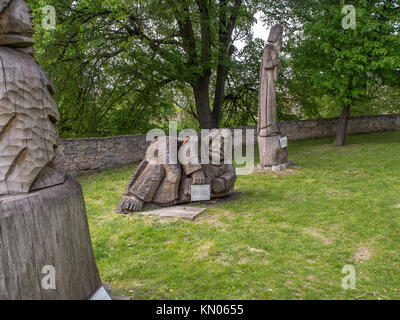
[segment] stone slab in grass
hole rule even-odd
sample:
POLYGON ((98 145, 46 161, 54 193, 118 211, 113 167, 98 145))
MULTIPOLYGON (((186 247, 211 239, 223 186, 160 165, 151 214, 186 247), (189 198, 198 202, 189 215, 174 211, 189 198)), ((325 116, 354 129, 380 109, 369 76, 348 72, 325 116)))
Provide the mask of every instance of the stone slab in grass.
POLYGON ((137 213, 141 215, 165 217, 175 218, 179 218, 193 220, 197 218, 200 214, 206 210, 206 208, 187 206, 182 205, 180 206, 176 206, 163 208, 155 210, 138 212, 137 213))

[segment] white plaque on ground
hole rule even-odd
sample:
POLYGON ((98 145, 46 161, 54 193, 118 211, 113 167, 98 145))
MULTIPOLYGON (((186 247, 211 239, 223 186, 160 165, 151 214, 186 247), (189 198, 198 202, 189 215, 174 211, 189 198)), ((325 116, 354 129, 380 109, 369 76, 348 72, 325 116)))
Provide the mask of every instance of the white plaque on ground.
POLYGON ((191 188, 191 200, 192 202, 199 201, 209 201, 211 198, 211 186, 209 185, 192 185, 191 188))
POLYGON ((91 300, 112 300, 111 298, 105 289, 103 285, 90 299, 91 300))
POLYGON ((287 137, 283 137, 279 139, 280 143, 280 147, 283 149, 287 147, 288 145, 288 141, 287 137))

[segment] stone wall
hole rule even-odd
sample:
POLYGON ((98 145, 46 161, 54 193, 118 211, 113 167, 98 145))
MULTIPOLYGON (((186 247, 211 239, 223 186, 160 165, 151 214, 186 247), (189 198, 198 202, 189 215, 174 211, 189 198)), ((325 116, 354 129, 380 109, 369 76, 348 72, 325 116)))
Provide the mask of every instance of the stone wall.
POLYGON ((133 163, 142 160, 147 149, 146 140, 146 135, 128 135, 126 136, 119 136, 100 138, 66 139, 60 141, 57 154, 55 161, 57 165, 61 167, 69 174, 73 176, 84 174, 133 163))
MULTIPOLYGON (((336 135, 336 130, 338 122, 338 118, 326 118, 328 119, 306 120, 281 122, 280 127, 282 134, 286 135, 290 141, 315 138, 332 137, 336 135)), ((349 135, 376 132, 393 131, 400 130, 400 114, 395 114, 393 115, 383 115, 356 117, 350 118, 348 122, 347 133, 349 135)), ((256 130, 256 126, 250 126, 246 127, 239 127, 237 128, 245 130, 248 129, 252 129, 256 130)), ((255 136, 257 136, 257 132, 255 132, 255 136)))
MULTIPOLYGON (((74 176, 93 172, 123 165, 134 163, 143 159, 148 143, 146 145, 146 135, 129 135, 125 136, 120 136, 101 138, 69 139, 61 140, 60 143, 57 156, 55 161, 60 166, 69 174, 74 176)), ((312 120, 281 122, 281 129, 282 133, 288 136, 291 141, 304 139, 328 137, 335 135, 337 123, 337 118, 312 120)), ((347 133, 351 135, 363 133, 400 130, 400 114, 395 115, 387 115, 356 117, 349 120, 347 133)), ((255 126, 241 127, 239 129, 255 129, 255 126)))

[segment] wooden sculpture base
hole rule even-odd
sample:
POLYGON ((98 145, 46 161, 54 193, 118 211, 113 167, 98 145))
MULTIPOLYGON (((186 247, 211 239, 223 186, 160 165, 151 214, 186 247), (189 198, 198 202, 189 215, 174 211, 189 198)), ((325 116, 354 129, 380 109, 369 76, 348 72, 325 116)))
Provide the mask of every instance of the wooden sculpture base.
POLYGON ((287 149, 280 146, 280 142, 281 134, 276 136, 268 137, 258 137, 258 141, 260 157, 260 164, 257 169, 268 170, 283 170, 288 168, 288 156, 287 149))
POLYGON ((284 164, 273 166, 263 166, 260 164, 257 165, 257 170, 275 171, 282 171, 288 169, 289 165, 290 164, 286 163, 284 164))
POLYGON ((19 300, 77 300, 88 299, 101 287, 101 283, 92 248, 82 190, 80 184, 71 178, 62 184, 26 194, 14 196, 4 196, 0 198, 0 300, 6 299, 19 300), (51 288, 51 268, 55 271, 55 288, 51 288))

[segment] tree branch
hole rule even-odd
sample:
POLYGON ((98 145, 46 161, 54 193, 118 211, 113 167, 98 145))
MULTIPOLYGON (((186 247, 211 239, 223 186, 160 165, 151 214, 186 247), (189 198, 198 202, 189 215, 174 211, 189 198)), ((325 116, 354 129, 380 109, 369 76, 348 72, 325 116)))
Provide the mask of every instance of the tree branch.
POLYGON ((190 11, 186 0, 182 0, 178 1, 174 0, 167 0, 167 2, 173 10, 174 12, 175 19, 177 22, 181 38, 183 39, 183 47, 189 58, 188 61, 189 64, 195 64, 197 60, 196 42, 195 39, 192 22, 190 18, 190 11), (178 9, 181 7, 181 10, 178 9))
POLYGON ((201 57, 201 61, 203 69, 203 76, 208 79, 211 75, 211 69, 209 65, 211 58, 211 47, 212 43, 211 34, 211 29, 209 12, 209 8, 207 4, 207 0, 195 0, 196 3, 199 9, 200 15, 200 24, 202 44, 201 57))

